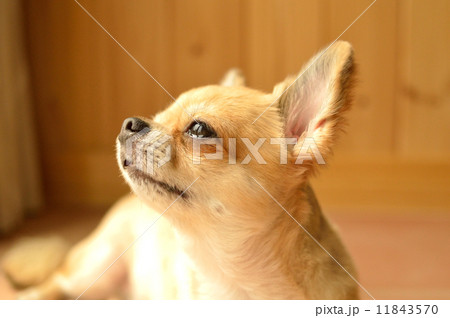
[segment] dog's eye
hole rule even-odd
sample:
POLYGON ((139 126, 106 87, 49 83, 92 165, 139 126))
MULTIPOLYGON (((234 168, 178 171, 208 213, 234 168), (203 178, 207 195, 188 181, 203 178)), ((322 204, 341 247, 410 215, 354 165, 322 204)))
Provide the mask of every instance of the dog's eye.
POLYGON ((195 121, 187 128, 186 133, 190 136, 194 138, 213 138, 217 137, 216 132, 205 123, 200 121, 195 121))

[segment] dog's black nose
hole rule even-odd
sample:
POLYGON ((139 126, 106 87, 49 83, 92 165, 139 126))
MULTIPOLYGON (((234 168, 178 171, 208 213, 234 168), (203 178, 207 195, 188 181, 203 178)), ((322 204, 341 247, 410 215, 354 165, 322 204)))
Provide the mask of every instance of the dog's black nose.
POLYGON ((149 124, 142 120, 138 118, 134 117, 130 117, 130 118, 125 119, 122 126, 122 132, 135 133, 139 132, 145 129, 150 127, 149 124))
POLYGON ((130 137, 136 134, 143 133, 147 133, 151 129, 149 124, 143 120, 140 119, 135 117, 131 117, 126 119, 125 119, 122 125, 121 131, 118 137, 118 140, 122 143, 123 143, 130 137))

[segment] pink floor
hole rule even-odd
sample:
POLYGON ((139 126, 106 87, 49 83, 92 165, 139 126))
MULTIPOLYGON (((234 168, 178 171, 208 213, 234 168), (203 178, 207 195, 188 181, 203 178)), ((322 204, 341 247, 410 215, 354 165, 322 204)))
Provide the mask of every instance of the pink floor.
MULTIPOLYGON (((335 212, 328 215, 338 227, 344 240, 354 259, 359 271, 359 281, 376 299, 450 299, 450 214, 446 213, 408 214, 404 212, 400 214, 386 213, 343 213, 335 212)), ((39 235, 53 233, 62 235, 70 241, 75 242, 84 236, 95 227, 102 215, 101 211, 92 210, 81 213, 68 210, 50 212, 38 218, 28 220, 14 236, 0 239, 0 258, 16 237, 27 235, 39 235), (77 215, 72 220, 67 215, 77 215)), ((14 299, 15 291, 0 272, 0 299, 14 299)), ((360 293, 362 299, 371 299, 362 289, 360 293)))

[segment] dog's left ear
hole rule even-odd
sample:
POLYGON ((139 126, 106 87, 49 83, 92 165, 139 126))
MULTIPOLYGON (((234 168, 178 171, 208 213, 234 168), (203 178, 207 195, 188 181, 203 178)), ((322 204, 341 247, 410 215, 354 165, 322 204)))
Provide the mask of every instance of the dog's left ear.
POLYGON ((352 46, 347 42, 340 41, 314 56, 299 74, 299 78, 295 81, 297 77, 290 77, 275 86, 273 93, 276 97, 280 96, 279 101, 279 110, 284 120, 285 136, 298 138, 297 144, 293 150, 295 155, 298 155, 305 141, 314 143, 313 147, 324 157, 331 152, 331 147, 335 141, 338 131, 343 128, 343 113, 350 107, 350 91, 352 86, 354 69, 352 46))
POLYGON ((232 87, 233 86, 245 86, 245 78, 241 70, 236 68, 232 68, 225 74, 220 83, 221 84, 219 85, 232 87))

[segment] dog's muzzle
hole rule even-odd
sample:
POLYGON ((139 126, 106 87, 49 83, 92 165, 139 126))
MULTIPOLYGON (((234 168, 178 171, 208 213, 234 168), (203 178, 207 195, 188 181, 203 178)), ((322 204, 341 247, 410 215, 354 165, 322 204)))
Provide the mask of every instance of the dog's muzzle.
POLYGON ((170 142, 171 136, 163 132, 159 129, 154 129, 149 122, 135 117, 130 117, 124 121, 118 138, 119 148, 119 157, 122 167, 127 169, 131 167, 149 175, 154 173, 154 167, 158 168, 171 160, 171 147, 170 142))

